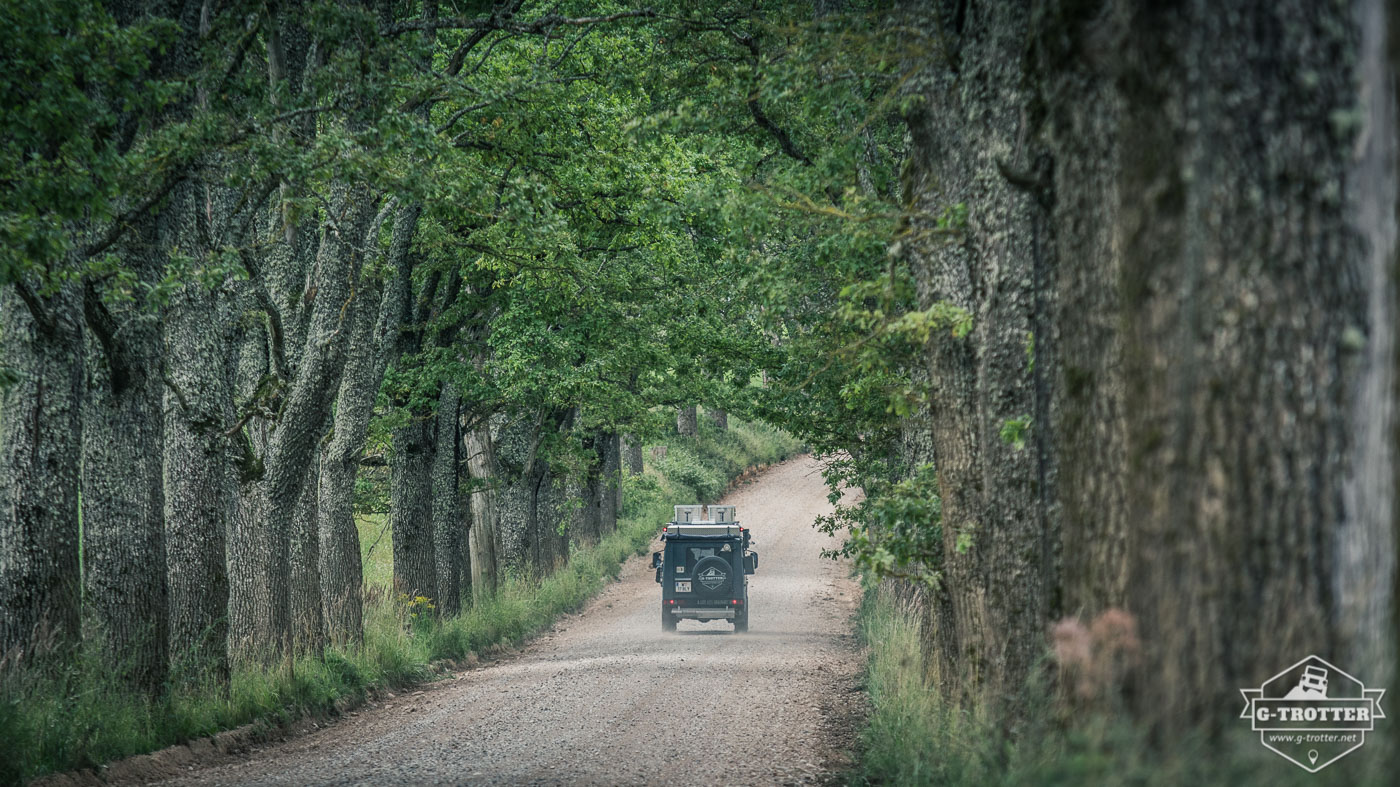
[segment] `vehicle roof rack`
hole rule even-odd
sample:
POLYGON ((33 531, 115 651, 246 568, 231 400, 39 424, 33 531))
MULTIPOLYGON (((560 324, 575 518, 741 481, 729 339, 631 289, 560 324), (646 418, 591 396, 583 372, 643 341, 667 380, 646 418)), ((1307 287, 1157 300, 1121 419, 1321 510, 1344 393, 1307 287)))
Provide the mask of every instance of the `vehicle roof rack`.
POLYGON ((664 529, 664 534, 668 536, 738 536, 742 534, 743 528, 738 522, 716 523, 709 522, 695 523, 685 523, 669 522, 664 529))

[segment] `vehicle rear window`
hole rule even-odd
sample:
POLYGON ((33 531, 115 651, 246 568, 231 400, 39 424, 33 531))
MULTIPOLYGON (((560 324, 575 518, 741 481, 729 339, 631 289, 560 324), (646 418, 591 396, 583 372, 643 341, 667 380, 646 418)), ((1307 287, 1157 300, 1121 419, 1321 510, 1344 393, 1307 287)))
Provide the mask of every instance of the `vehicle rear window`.
POLYGON ((703 557, 715 555, 715 549, 711 547, 704 548, 696 547, 691 547, 686 550, 686 573, 692 574, 695 566, 703 557))
POLYGON ((694 574, 695 565, 704 557, 718 555, 727 559, 734 549, 730 543, 717 544, 719 545, 703 546, 676 544, 671 545, 667 562, 673 576, 690 576, 694 574))

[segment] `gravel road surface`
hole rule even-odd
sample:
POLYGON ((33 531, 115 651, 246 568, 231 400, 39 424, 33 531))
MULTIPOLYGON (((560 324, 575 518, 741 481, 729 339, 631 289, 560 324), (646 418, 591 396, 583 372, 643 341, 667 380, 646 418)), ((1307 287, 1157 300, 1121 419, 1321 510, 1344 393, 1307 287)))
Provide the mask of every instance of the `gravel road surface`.
POLYGON ((859 590, 845 566, 818 556, 832 542, 811 527, 815 517, 830 510, 817 461, 802 456, 773 467, 723 500, 738 507, 739 520, 752 529, 761 567, 750 579, 751 632, 735 636, 728 621, 682 621, 676 634, 659 630, 659 591, 645 557, 630 560, 619 579, 577 614, 568 617, 516 654, 371 706, 330 726, 189 772, 169 785, 625 784, 725 785, 822 783, 842 766, 860 716, 863 696, 857 688, 861 654, 850 632, 859 590))

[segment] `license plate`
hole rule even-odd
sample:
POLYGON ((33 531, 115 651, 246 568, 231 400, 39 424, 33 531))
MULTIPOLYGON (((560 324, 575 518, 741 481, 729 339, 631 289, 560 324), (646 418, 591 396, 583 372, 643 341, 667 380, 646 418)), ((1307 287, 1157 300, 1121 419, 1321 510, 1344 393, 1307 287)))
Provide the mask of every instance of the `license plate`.
POLYGON ((678 581, 676 584, 676 592, 681 593, 687 593, 691 592, 691 581, 678 581))

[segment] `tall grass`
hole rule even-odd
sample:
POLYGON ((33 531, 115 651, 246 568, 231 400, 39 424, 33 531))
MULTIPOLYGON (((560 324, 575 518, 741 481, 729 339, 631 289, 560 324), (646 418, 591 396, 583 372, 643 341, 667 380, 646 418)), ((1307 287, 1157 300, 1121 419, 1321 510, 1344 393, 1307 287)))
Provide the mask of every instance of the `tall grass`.
POLYGON ((0 685, 0 784, 19 783, 45 774, 92 766, 247 724, 277 725, 309 715, 332 714, 377 690, 399 688, 433 678, 444 660, 457 660, 522 641, 550 626, 559 615, 579 609, 617 574, 627 558, 644 552, 661 523, 670 518, 672 504, 714 500, 726 482, 749 466, 775 461, 796 452, 798 444, 784 433, 734 419, 728 433, 709 428, 698 440, 671 440, 667 457, 688 456, 705 478, 719 477, 719 484, 697 484, 692 476, 658 467, 623 481, 621 518, 617 530, 598 543, 573 550, 567 565, 543 577, 506 575, 495 597, 442 621, 386 591, 391 580, 392 541, 380 518, 366 516, 360 523, 368 598, 363 645, 297 659, 291 670, 236 669, 228 685, 175 686, 154 703, 127 691, 112 677, 122 670, 111 654, 86 652, 61 673, 39 676, 11 672, 0 685))
POLYGON ((1285 787, 1290 785, 1395 784, 1385 732, 1378 729, 1362 748, 1316 774, 1309 774, 1266 749, 1244 721, 1212 738, 1204 733, 1188 734, 1168 751, 1155 746, 1123 714, 1070 712, 1054 701, 1049 687, 1035 683, 1026 687, 1024 709, 1013 718, 993 719, 986 703, 977 703, 970 709, 951 706, 928 680, 921 643, 922 620, 916 595, 892 585, 867 582, 858 631, 868 648, 866 683, 872 709, 858 742, 860 759, 849 780, 856 785, 1041 785, 1069 787, 1083 785, 1194 785, 1251 785, 1285 787))
POLYGON ((798 451, 799 444, 795 439, 768 425, 731 419, 728 430, 719 430, 708 417, 699 417, 700 439, 673 438, 665 444, 666 455, 655 462, 656 469, 685 497, 694 502, 713 500, 721 494, 730 480, 752 465, 773 463, 798 451))

